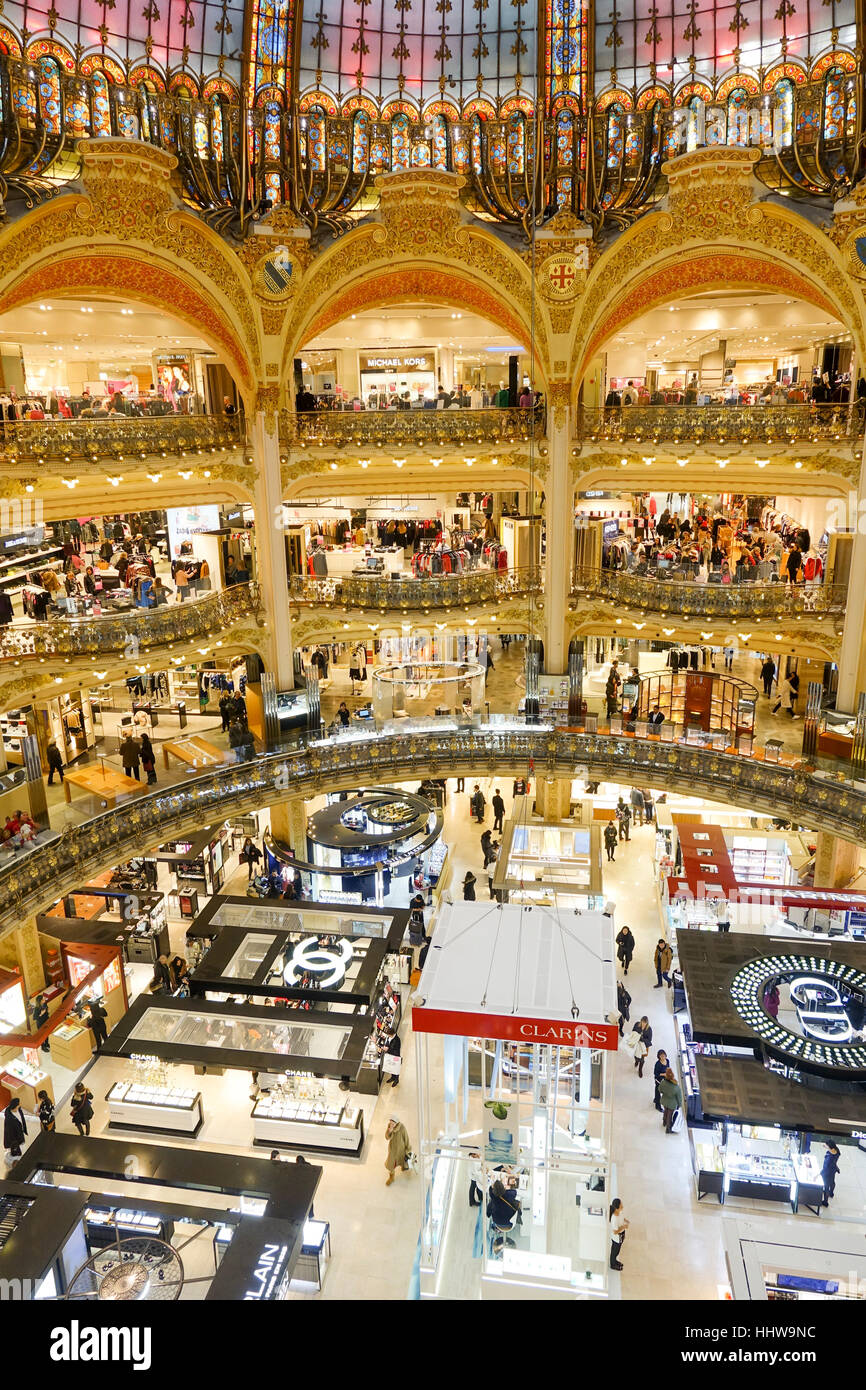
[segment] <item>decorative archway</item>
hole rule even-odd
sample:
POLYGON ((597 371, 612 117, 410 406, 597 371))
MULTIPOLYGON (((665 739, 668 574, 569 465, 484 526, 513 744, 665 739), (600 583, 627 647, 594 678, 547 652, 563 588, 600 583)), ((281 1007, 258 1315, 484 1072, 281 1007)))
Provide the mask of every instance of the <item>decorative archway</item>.
POLYGON ((360 309, 424 300, 474 311, 495 323, 534 354, 534 370, 541 381, 548 381, 547 345, 549 324, 547 308, 534 302, 531 271, 523 259, 470 217, 458 197, 465 180, 461 175, 435 169, 401 171, 375 178, 380 200, 379 220, 365 224, 332 245, 308 267, 294 300, 283 353, 282 376, 292 358, 317 334, 360 309))
POLYGON ((866 318, 861 290, 849 273, 842 253, 827 234, 791 208, 764 202, 764 190, 754 177, 753 167, 762 156, 757 149, 721 147, 683 155, 662 165, 668 180, 667 207, 640 219, 593 264, 573 330, 571 379, 575 395, 591 358, 616 331, 657 305, 713 289, 742 287, 795 297, 818 307, 845 325, 854 338, 858 361, 866 351, 866 318))
POLYGON ((67 194, 45 204, 0 232, 0 312, 49 295, 63 296, 105 294, 146 303, 176 317, 202 335, 233 374, 243 394, 251 401, 262 360, 257 314, 249 277, 239 257, 212 231, 186 210, 173 183, 177 162, 173 156, 133 139, 103 139, 77 141, 82 160, 83 194, 67 194))

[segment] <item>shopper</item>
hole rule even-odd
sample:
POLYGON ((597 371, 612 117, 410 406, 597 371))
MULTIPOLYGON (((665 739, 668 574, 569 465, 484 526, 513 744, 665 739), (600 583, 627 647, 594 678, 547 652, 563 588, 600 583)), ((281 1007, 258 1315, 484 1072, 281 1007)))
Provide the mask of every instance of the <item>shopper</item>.
POLYGON ((120 753, 124 774, 128 777, 133 777, 139 782, 140 751, 139 742, 128 733, 120 747, 120 753))
POLYGON ((508 1241, 507 1234, 521 1219, 521 1203, 513 1189, 507 1188, 500 1178, 491 1185, 487 1203, 487 1213, 497 1236, 494 1240, 493 1249, 496 1254, 504 1245, 514 1244, 508 1241))
POLYGON ((528 792, 528 784, 526 779, 522 777, 514 778, 512 791, 513 797, 526 795, 528 792))
POLYGON ((386 1054, 396 1060, 396 1064, 397 1070, 390 1073, 390 1083, 392 1087, 396 1087, 399 1083, 402 1062, 401 1053, 401 1040, 398 1034, 395 1032, 388 1042, 386 1049, 386 1054))
POLYGON ((604 829, 604 840, 607 857, 607 862, 615 862, 615 852, 618 841, 618 833, 615 821, 612 819, 604 829))
POLYGON ((476 878, 471 871, 467 871, 463 881, 463 897, 464 901, 476 901, 475 888, 476 878))
POLYGON ((348 727, 351 716, 345 701, 341 701, 337 712, 337 716, 342 727, 348 727))
POLYGON ((260 862, 262 857, 261 853, 256 844, 252 840, 248 835, 245 840, 239 857, 241 863, 246 863, 248 870, 248 883, 252 879, 255 867, 260 862))
POLYGON ((632 998, 622 981, 618 981, 617 986, 617 1005, 619 1014, 618 1023, 620 1037, 623 1037, 624 1031, 624 1024, 629 1021, 630 1015, 630 1006, 632 998))
POLYGON ((75 1085, 71 1101, 71 1119, 81 1137, 90 1136, 90 1125, 93 1117, 92 1094, 81 1081, 75 1085))
POLYGON ((17 1158, 21 1156, 21 1150, 23 1142, 27 1135, 27 1128, 19 1097, 13 1097, 9 1102, 4 1115, 4 1146, 8 1153, 9 1158, 17 1158))
POLYGON ((229 743, 231 748, 235 753, 235 759, 237 763, 243 762, 245 758, 245 751, 246 735, 243 727, 238 719, 232 719, 229 726, 229 743))
POLYGON ((760 670, 765 697, 769 699, 772 693, 772 687, 775 681, 776 673, 775 663, 771 656, 766 656, 760 670))
POLYGON ((485 1176, 480 1152, 476 1150, 470 1153, 469 1157, 470 1161, 469 1205, 471 1208, 483 1206, 484 1191, 486 1187, 485 1176))
POLYGON ((36 1094, 39 1102, 37 1113, 42 1132, 53 1132, 55 1128, 55 1114, 54 1105, 47 1091, 43 1089, 36 1094))
POLYGON ((784 707, 786 711, 792 719, 796 719, 795 704, 797 692, 790 675, 786 675, 783 679, 776 703, 772 710, 773 715, 778 713, 780 707, 784 707))
POLYGON ((465 778, 462 776, 458 776, 456 779, 456 788, 457 792, 463 792, 465 789, 465 778))
POLYGON ((279 1151, 275 1149, 270 1151, 269 1159, 273 1163, 282 1163, 282 1157, 279 1151))
POLYGON ((505 804, 499 788, 496 788, 492 800, 492 807, 494 815, 494 821, 493 828, 494 832, 502 833, 505 808, 505 804))
POLYGON ((141 735, 140 748, 141 764, 145 772, 148 785, 156 784, 157 780, 155 769, 155 753, 149 735, 145 732, 141 735))
POLYGON ((157 959, 155 966, 154 979, 151 986, 152 990, 155 985, 162 992, 170 994, 172 991, 172 984, 168 958, 165 954, 160 954, 157 959))
POLYGON ((491 852, 492 838, 492 831, 487 827, 482 833, 480 839, 480 843, 483 859, 483 867, 486 869, 491 852))
POLYGON ((229 727, 231 706, 230 697, 227 691, 224 691, 219 698, 218 704, 221 720, 221 732, 227 732, 229 727))
POLYGON ((763 999, 763 1005, 766 1011, 774 1020, 777 1019, 781 1001, 781 997, 778 985, 775 981, 772 981, 765 987, 763 999))
POLYGON ((663 1108, 660 1099, 659 1084, 661 1079, 668 1070, 670 1065, 667 1053, 662 1049, 658 1050, 653 1072, 654 1086, 653 1104, 657 1111, 661 1112, 663 1108))
POLYGON ((672 947, 661 937, 657 943, 654 954, 653 962, 656 970, 657 982, 654 988, 662 988, 663 980, 671 988, 672 982, 669 974, 673 956, 672 947))
POLYGON ((51 739, 47 747, 46 756, 48 767, 47 785, 52 786, 55 772, 59 774, 60 782, 64 782, 64 765, 61 753, 56 743, 55 739, 51 739))
POLYGON ((663 1128, 668 1135, 674 1132, 672 1127, 683 1101, 682 1091, 672 1070, 670 1066, 660 1078, 658 1082, 658 1090, 663 1109, 663 1128))
POLYGON ((411 1151, 408 1133, 405 1126, 397 1117, 391 1116, 385 1131, 385 1137, 388 1141, 388 1150, 385 1165, 389 1175, 386 1181, 386 1186, 393 1184, 397 1169, 408 1171, 411 1151))
POLYGON ((653 1037, 652 1029, 646 1016, 642 1016, 633 1026, 631 1043, 634 1059, 634 1065, 638 1072, 639 1077, 643 1077, 643 1068, 653 1037))
POLYGON ((99 999, 94 997, 89 1003, 89 1016, 87 1022, 94 1036, 97 1052, 101 1050, 107 1038, 107 1030, 106 1025, 107 1013, 99 999))
POLYGON ((490 899, 495 899, 495 894, 493 884, 498 861, 498 853, 499 849, 498 842, 493 842, 493 852, 487 863, 487 871, 489 894, 490 899))
POLYGON ((36 1032, 40 1031, 48 1021, 50 1016, 50 1012, 48 1004, 43 993, 39 993, 34 999, 33 1008, 33 1025, 36 1032))
POLYGON ((835 1182, 839 1167, 840 1151, 834 1139, 826 1142, 826 1151, 822 1166, 822 1177, 824 1185, 824 1195, 821 1205, 827 1207, 835 1194, 835 1182))
POLYGON ((632 788, 630 794, 630 800, 633 820, 636 826, 644 824, 645 812, 645 802, 643 792, 637 788, 632 788))
POLYGON ((630 821, 631 815, 630 808, 620 799, 620 803, 617 808, 616 815, 619 840, 624 840, 629 843, 630 833, 630 821))
POLYGON ((475 816, 479 824, 483 823, 485 811, 486 803, 484 796, 478 784, 475 784, 472 796, 470 800, 470 805, 471 815, 475 816))
POLYGON ((610 1206, 609 1213, 609 1225, 611 1244, 609 1265, 612 1270, 620 1271, 624 1268, 619 1258, 628 1227, 630 1222, 625 1218, 623 1204, 620 1198, 614 1198, 610 1206))
POLYGON ((616 937, 617 957, 623 967, 623 973, 627 975, 635 947, 635 939, 628 926, 623 925, 616 937))

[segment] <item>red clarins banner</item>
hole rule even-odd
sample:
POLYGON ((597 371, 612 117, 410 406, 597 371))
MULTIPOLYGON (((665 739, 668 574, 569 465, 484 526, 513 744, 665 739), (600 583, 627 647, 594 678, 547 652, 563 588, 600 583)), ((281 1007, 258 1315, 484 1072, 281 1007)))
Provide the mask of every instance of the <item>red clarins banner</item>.
POLYGON ((614 1024, 565 1020, 529 1018, 522 1016, 499 1015, 427 1008, 415 1005, 412 1012, 412 1027, 415 1032, 497 1039, 516 1042, 538 1043, 616 1051, 619 1043, 618 1025, 614 1024))

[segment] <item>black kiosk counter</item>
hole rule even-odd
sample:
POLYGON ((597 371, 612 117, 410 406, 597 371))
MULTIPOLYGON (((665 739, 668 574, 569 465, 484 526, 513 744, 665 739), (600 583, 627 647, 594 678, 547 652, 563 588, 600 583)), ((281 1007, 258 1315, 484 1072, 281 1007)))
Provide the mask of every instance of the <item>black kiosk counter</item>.
POLYGON ((220 1074, 224 1068, 258 1073, 258 1087, 252 1109, 254 1143, 360 1156, 364 1139, 364 1109, 350 1106, 345 1093, 359 1082, 370 1032, 370 1018, 315 1010, 308 1011, 191 999, 140 997, 111 1034, 102 1052, 106 1056, 138 1057, 143 1054, 172 1063, 191 1065, 198 1074, 220 1074))
POLYGON ((852 1141, 866 1126, 866 1045, 860 1040, 866 1011, 866 948, 859 943, 834 939, 811 943, 807 954, 792 938, 680 930, 676 937, 689 1016, 676 1015, 678 1050, 698 1199, 714 1194, 721 1204, 732 1197, 781 1202, 820 1214, 825 1197, 820 1155, 812 1152, 812 1136, 852 1141))
MULTIPOLYGON (((179 1296, 231 1301, 269 1301, 284 1298, 294 1275, 315 1279, 311 1266, 322 1274, 325 1252, 329 1247, 329 1224, 309 1218, 322 1169, 313 1165, 276 1164, 249 1156, 209 1152, 56 1133, 39 1135, 16 1166, 12 1181, 0 1184, 0 1204, 7 1193, 42 1204, 47 1231, 31 1242, 30 1256, 21 1241, 6 1254, 15 1237, 0 1252, 0 1273, 20 1268, 62 1268, 56 1292, 68 1291, 76 1268, 89 1261, 85 1272, 91 1292, 117 1267, 142 1262, 140 1300, 148 1300, 153 1269, 160 1268, 179 1296), (184 1251, 196 1226, 208 1229, 213 1247, 205 1277, 197 1269, 184 1294, 184 1251), (63 1242, 78 1233, 74 1262, 67 1258, 63 1242), (111 1182, 112 1192, 100 1191, 102 1181, 111 1182), (59 1191, 77 1185, 82 1191, 59 1191), (146 1184, 148 1197, 137 1193, 146 1184)), ((28 1210, 19 1225, 23 1236, 27 1225, 36 1230, 39 1205, 33 1217, 28 1210)))

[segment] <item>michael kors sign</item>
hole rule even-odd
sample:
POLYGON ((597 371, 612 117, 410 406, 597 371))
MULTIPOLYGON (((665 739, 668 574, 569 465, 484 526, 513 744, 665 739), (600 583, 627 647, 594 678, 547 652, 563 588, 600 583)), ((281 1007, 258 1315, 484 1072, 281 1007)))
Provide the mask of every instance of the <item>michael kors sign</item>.
POLYGON ((359 354, 360 372, 387 370, 408 371, 430 371, 434 369, 435 361, 433 353, 425 349, 412 354, 401 353, 376 355, 364 354, 359 354))

